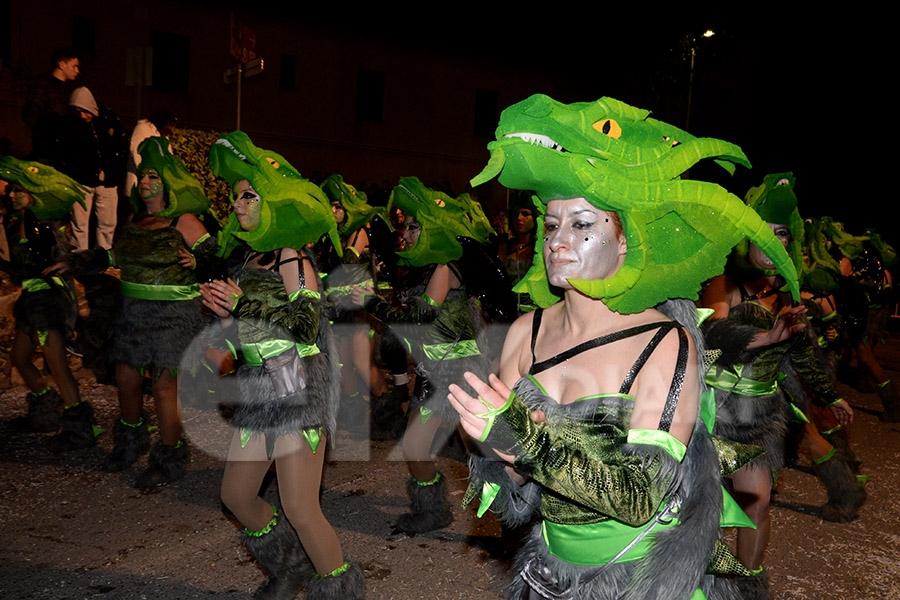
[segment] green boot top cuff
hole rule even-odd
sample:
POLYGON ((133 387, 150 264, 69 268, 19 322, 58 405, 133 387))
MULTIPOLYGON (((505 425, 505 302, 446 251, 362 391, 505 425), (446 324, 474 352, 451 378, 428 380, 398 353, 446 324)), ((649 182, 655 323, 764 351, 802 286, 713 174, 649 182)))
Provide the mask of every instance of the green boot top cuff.
POLYGON ((271 532, 273 528, 277 525, 277 508, 274 506, 272 506, 272 510, 273 514, 272 519, 267 523, 265 527, 257 531, 252 531, 246 528, 244 530, 245 535, 252 537, 260 537, 267 534, 271 532))

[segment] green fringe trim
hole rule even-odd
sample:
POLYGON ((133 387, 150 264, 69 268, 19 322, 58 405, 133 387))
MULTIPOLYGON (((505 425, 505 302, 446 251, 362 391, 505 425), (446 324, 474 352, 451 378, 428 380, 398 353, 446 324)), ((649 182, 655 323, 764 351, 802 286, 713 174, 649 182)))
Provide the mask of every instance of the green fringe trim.
POLYGON ((252 531, 246 528, 243 530, 246 535, 252 537, 260 537, 267 534, 271 532, 273 528, 277 525, 277 517, 278 515, 276 506, 272 506, 273 516, 271 520, 269 521, 265 527, 257 531, 252 531))
POLYGON ((439 471, 431 481, 423 482, 416 480, 416 485, 423 487, 427 487, 435 484, 439 481, 441 477, 441 473, 439 471))
POLYGON ((876 387, 883 388, 887 386, 891 383, 891 380, 889 379, 881 383, 878 383, 876 387))
POLYGON ((119 419, 120 423, 124 426, 135 428, 139 427, 143 425, 144 421, 143 417, 141 417, 138 422, 133 424, 125 422, 124 419, 119 419))
POLYGON ((349 563, 344 562, 342 566, 328 573, 321 575, 317 573, 313 576, 314 579, 318 579, 328 577, 336 577, 346 572, 349 568, 349 563))
POLYGON ((825 455, 817 459, 814 459, 813 462, 817 465, 824 463, 831 459, 836 453, 836 450, 833 446, 832 449, 825 455))
POLYGON ((39 392, 33 392, 29 393, 29 396, 33 398, 41 397, 51 390, 51 386, 48 385, 45 389, 39 392))

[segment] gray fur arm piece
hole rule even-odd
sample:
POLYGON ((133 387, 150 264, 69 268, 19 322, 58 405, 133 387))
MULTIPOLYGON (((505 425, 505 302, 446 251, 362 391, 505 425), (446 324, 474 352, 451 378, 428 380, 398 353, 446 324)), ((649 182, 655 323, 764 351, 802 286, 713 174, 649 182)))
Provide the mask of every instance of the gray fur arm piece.
POLYGON ((76 277, 79 276, 101 273, 114 264, 112 251, 98 247, 93 249, 71 252, 65 255, 62 260, 64 267, 65 273, 76 277))
POLYGON ((441 309, 440 305, 436 306, 427 302, 422 297, 414 298, 407 309, 396 308, 378 296, 367 296, 364 305, 365 309, 372 315, 386 324, 398 323, 409 324, 427 324, 432 322, 440 315, 441 309))
POLYGON ((509 527, 516 527, 527 523, 533 515, 539 511, 541 502, 540 495, 540 488, 536 483, 529 481, 521 486, 511 479, 506 468, 509 464, 504 461, 475 455, 469 457, 470 481, 463 503, 464 507, 475 499, 481 499, 486 483, 500 485, 499 490, 490 507, 497 515, 502 524, 509 527))
POLYGON ((722 351, 722 355, 717 362, 721 365, 726 366, 742 363, 751 362, 756 351, 748 350, 748 346, 762 330, 755 327, 738 323, 731 319, 714 319, 705 323, 702 328, 707 348, 713 350, 717 349, 722 351))

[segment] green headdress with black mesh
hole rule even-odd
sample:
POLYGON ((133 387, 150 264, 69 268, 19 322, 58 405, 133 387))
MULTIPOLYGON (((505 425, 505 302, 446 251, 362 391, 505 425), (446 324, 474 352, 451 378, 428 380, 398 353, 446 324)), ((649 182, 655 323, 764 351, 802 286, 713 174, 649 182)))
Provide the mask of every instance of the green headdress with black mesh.
POLYGON ((338 202, 344 210, 346 217, 339 230, 340 235, 348 235, 356 231, 368 223, 377 212, 376 208, 369 205, 367 201, 367 195, 344 181, 341 175, 335 174, 326 178, 320 186, 331 203, 338 202))
MULTIPOLYGON (((209 207, 210 203, 201 184, 188 170, 182 161, 171 152, 168 139, 161 137, 150 137, 143 141, 138 148, 141 159, 139 170, 155 169, 165 185, 167 193, 167 207, 154 215, 169 218, 174 218, 187 213, 199 215, 209 207)), ((130 192, 130 200, 136 212, 140 213, 144 208, 143 200, 139 196, 139 184, 134 186, 130 192)))
POLYGON ((256 251, 264 252, 281 248, 299 249, 328 235, 338 254, 342 253, 336 222, 328 198, 320 188, 307 180, 280 154, 256 147, 245 133, 237 131, 221 136, 210 149, 210 165, 214 174, 224 178, 232 188, 237 181, 247 180, 262 198, 259 225, 254 231, 242 231, 233 212, 229 217, 220 235, 219 247, 231 248, 229 238, 233 236, 245 242, 256 251))
POLYGON ((1 156, 0 161, 0 179, 19 185, 31 194, 34 200, 34 205, 27 208, 39 219, 59 219, 69 213, 76 202, 85 208, 85 196, 88 189, 66 175, 47 165, 37 162, 19 160, 10 156, 1 156))
MULTIPOLYGON (((609 307, 621 313, 637 313, 670 298, 696 299, 702 282, 722 272, 727 254, 742 238, 751 238, 782 270, 795 296, 799 297, 796 269, 767 224, 740 200, 716 184, 681 179, 682 174, 702 159, 710 158, 731 173, 737 164, 749 167, 749 162, 738 146, 716 139, 695 137, 684 131, 649 117, 649 112, 606 97, 594 102, 563 104, 543 95, 535 95, 503 111, 495 140, 488 145, 492 157, 483 171, 471 181, 474 187, 498 175, 500 183, 508 188, 535 191, 541 212, 551 200, 583 198, 596 208, 619 214, 628 246, 623 266, 611 277, 600 280, 569 280, 574 288, 591 297, 602 299, 609 307)), ((543 260, 537 261, 515 290, 528 293, 541 306, 549 306, 560 298, 548 285, 543 260)), ((543 217, 537 221, 537 255, 542 255, 543 217)))

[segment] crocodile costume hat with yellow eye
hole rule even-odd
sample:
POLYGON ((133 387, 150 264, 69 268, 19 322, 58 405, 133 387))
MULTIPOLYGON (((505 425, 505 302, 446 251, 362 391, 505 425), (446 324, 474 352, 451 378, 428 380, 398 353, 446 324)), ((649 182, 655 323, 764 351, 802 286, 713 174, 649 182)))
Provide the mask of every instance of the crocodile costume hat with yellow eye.
POLYGON ((281 248, 301 249, 327 235, 340 256, 341 248, 335 219, 328 198, 319 187, 305 179, 279 154, 256 147, 245 133, 237 131, 221 136, 210 149, 210 166, 214 174, 224 178, 232 188, 237 181, 247 180, 262 199, 259 226, 252 231, 242 231, 233 211, 220 234, 219 246, 223 248, 232 248, 228 238, 234 237, 244 241, 255 251, 265 252, 281 248))
POLYGON ((397 206, 405 213, 414 217, 421 225, 421 232, 417 241, 412 249, 398 252, 401 265, 420 267, 432 264, 444 264, 460 258, 463 253, 462 244, 457 240, 457 236, 471 238, 484 243, 486 238, 476 226, 477 217, 473 218, 467 212, 472 207, 441 192, 428 189, 417 177, 406 177, 401 179, 391 194, 387 210, 389 215, 393 205, 397 206))
MULTIPOLYGON (((787 246, 787 252, 798 275, 803 270, 802 242, 804 235, 804 225, 797 208, 798 201, 793 189, 796 181, 791 172, 766 175, 762 184, 751 188, 745 196, 745 202, 751 208, 767 223, 786 225, 792 237, 787 246)), ((746 259, 750 241, 744 239, 735 249, 736 266, 740 269, 754 271, 758 273, 774 274, 765 270, 752 267, 746 259)), ((778 267, 778 273, 783 270, 778 267)))
MULTIPOLYGON (((187 213, 198 215, 208 209, 210 203, 201 184, 188 170, 182 161, 170 151, 169 141, 163 137, 149 137, 141 143, 138 150, 141 157, 139 173, 149 169, 155 169, 165 185, 168 195, 166 208, 154 214, 161 217, 174 218, 187 213)), ((137 214, 144 210, 144 204, 139 195, 137 184, 130 191, 130 200, 137 214)))
MULTIPOLYGON (((621 313, 636 313, 670 298, 696 299, 702 282, 722 272, 728 252, 746 236, 757 244, 783 272, 795 296, 799 297, 796 270, 769 226, 739 199, 714 183, 679 179, 682 174, 702 159, 711 158, 731 173, 737 164, 749 167, 748 160, 738 146, 711 138, 698 138, 665 123, 649 118, 649 112, 606 97, 594 102, 563 104, 543 95, 535 95, 503 111, 495 140, 488 145, 492 157, 483 172, 472 180, 473 187, 499 175, 499 182, 508 188, 535 191, 540 211, 552 200, 583 198, 598 209, 619 214, 627 241, 627 257, 618 272, 605 280, 570 280, 571 285, 586 295, 603 300, 609 307, 621 313)), ((543 263, 540 259, 515 289, 530 294, 538 305, 548 307, 560 298, 549 288, 543 263)), ((543 221, 539 217, 535 253, 542 256, 543 221)))
POLYGON ((341 175, 335 174, 325 178, 320 187, 326 195, 331 203, 338 202, 344 210, 346 217, 339 230, 340 235, 349 235, 364 226, 379 211, 367 203, 367 195, 344 181, 341 175))
POLYGON ((76 202, 85 207, 84 199, 88 189, 64 174, 47 165, 37 162, 19 160, 10 156, 2 156, 0 160, 0 180, 19 185, 33 196, 34 205, 28 208, 38 220, 59 219, 69 213, 76 202))
POLYGON ((839 262, 831 255, 828 248, 829 242, 821 219, 809 219, 804 222, 804 242, 803 247, 805 259, 801 277, 802 286, 806 289, 816 292, 827 292, 838 288, 841 274, 839 262))

